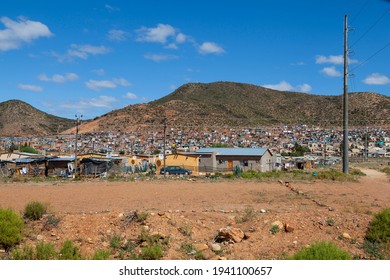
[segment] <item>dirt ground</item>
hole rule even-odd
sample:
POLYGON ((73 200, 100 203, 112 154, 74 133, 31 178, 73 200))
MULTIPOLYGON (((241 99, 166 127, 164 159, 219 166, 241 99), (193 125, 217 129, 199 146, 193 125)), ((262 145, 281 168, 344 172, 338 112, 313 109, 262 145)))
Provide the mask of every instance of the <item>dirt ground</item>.
POLYGON ((332 182, 318 181, 314 183, 292 182, 288 188, 284 182, 261 182, 253 180, 203 179, 198 178, 184 179, 179 178, 144 180, 125 182, 110 182, 101 180, 58 182, 0 183, 0 207, 13 209, 22 212, 26 204, 32 201, 40 201, 49 205, 50 213, 61 220, 55 227, 44 227, 44 220, 28 223, 26 237, 22 244, 35 244, 40 240, 53 243, 59 248, 64 241, 69 239, 79 246, 85 257, 91 257, 97 249, 112 250, 111 258, 122 258, 110 246, 110 240, 115 236, 119 236, 123 245, 127 240, 136 241, 142 230, 170 238, 163 259, 193 259, 194 255, 183 250, 183 245, 191 244, 199 251, 204 259, 280 259, 292 254, 301 248, 320 240, 332 241, 349 252, 356 258, 363 259, 370 258, 364 252, 362 245, 367 227, 375 213, 390 206, 390 180, 386 175, 375 170, 367 169, 362 171, 368 175, 361 177, 358 182, 332 182), (215 238, 220 228, 236 228, 245 232, 245 238, 235 242, 216 243, 215 238), (144 223, 126 223, 126 217, 135 210, 149 213, 144 223), (273 235, 270 230, 274 221, 280 221, 283 225, 288 224, 289 232, 284 228, 273 235))

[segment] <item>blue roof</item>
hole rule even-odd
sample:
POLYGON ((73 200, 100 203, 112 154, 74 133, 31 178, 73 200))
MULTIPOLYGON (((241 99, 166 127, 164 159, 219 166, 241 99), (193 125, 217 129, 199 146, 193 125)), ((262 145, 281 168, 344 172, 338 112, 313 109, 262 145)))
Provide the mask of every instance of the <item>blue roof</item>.
POLYGON ((217 155, 226 156, 263 156, 267 151, 267 149, 261 148, 202 148, 196 151, 196 153, 202 154, 207 153, 211 153, 216 152, 217 155))

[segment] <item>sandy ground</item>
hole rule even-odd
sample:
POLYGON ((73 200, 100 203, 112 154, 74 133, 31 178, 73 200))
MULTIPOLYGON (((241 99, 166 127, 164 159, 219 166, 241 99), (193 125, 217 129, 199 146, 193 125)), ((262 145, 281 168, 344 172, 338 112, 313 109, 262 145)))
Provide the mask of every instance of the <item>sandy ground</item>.
MULTIPOLYGON (((40 239, 60 246, 65 239, 71 239, 80 247, 86 256, 91 256, 96 249, 110 249, 109 242, 113 236, 120 236, 122 241, 137 239, 142 227, 152 233, 171 238, 163 259, 188 259, 194 257, 185 253, 180 249, 183 244, 192 244, 202 247, 202 253, 206 259, 278 259, 291 254, 303 247, 320 240, 332 241, 348 251, 356 258, 368 258, 362 248, 365 232, 373 214, 384 208, 390 207, 390 181, 386 175, 376 170, 362 170, 368 175, 360 178, 358 182, 329 182, 319 181, 314 183, 292 182, 293 190, 278 182, 269 183, 249 180, 198 179, 190 180, 174 178, 124 182, 110 182, 98 180, 74 182, 10 183, 0 185, 0 207, 10 207, 21 212, 28 202, 37 200, 48 204, 52 214, 61 219, 57 227, 48 229, 43 226, 43 221, 29 222, 29 230, 24 243, 34 244, 40 239), (241 229, 248 238, 236 243, 224 243, 218 253, 210 249, 218 230, 229 226, 241 229), (124 226, 124 217, 135 210, 150 213, 144 224, 135 223, 124 226), (281 231, 276 234, 271 234, 270 230, 274 221, 286 222, 293 228, 292 232, 281 231), (327 225, 330 220, 334 221, 334 225, 327 225), (342 237, 346 232, 350 237, 342 237)), ((120 258, 113 251, 112 258, 120 258)))

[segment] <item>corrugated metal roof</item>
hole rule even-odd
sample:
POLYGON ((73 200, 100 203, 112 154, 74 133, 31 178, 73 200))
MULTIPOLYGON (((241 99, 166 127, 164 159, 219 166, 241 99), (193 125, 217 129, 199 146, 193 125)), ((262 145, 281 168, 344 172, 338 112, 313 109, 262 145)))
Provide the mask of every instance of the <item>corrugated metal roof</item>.
POLYGON ((48 159, 49 162, 53 162, 68 161, 73 161, 76 159, 73 157, 60 157, 58 158, 54 158, 48 159))
POLYGON ((20 159, 15 159, 15 163, 26 163, 41 162, 45 161, 45 158, 18 158, 20 159))
POLYGON ((202 148, 195 152, 200 154, 205 153, 211 153, 216 152, 217 155, 226 156, 263 156, 267 151, 267 149, 261 148, 202 148))

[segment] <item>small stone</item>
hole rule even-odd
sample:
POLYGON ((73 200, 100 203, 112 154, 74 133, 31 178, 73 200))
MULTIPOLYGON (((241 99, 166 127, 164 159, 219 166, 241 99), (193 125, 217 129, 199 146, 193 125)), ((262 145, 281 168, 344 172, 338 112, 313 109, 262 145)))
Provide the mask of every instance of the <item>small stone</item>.
POLYGON ((329 207, 328 209, 329 211, 333 211, 335 210, 331 207, 329 207))
POLYGON ((103 241, 102 246, 107 248, 108 246, 109 248, 109 243, 108 242, 104 242, 103 241))
POLYGON ((343 238, 347 239, 351 239, 351 236, 347 233, 343 233, 342 236, 343 238))
POLYGON ((291 224, 287 223, 286 222, 284 227, 286 232, 293 232, 294 231, 294 227, 291 226, 291 224))
POLYGON ((266 210, 264 209, 260 209, 261 214, 262 213, 266 213, 266 210))
POLYGON ((202 243, 198 244, 193 244, 193 248, 197 251, 199 252, 204 251, 208 249, 208 246, 206 244, 202 243))
POLYGON ((147 225, 143 226, 143 228, 145 231, 149 231, 149 226, 145 226, 147 225))
POLYGON ((91 238, 87 238, 87 241, 89 244, 93 244, 93 240, 91 238))
POLYGON ((209 246, 212 251, 221 251, 221 246, 219 244, 215 243, 210 243, 209 246))
POLYGON ((123 213, 119 213, 118 218, 123 218, 124 216, 124 214, 123 213))
POLYGON ((166 214, 163 212, 158 212, 159 217, 160 216, 164 216, 166 214))
POLYGON ((299 242, 295 240, 291 243, 293 243, 295 247, 296 247, 298 243, 299 242))
POLYGON ((54 236, 52 237, 56 236, 56 234, 53 230, 53 232, 51 232, 51 236, 54 236))

